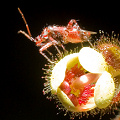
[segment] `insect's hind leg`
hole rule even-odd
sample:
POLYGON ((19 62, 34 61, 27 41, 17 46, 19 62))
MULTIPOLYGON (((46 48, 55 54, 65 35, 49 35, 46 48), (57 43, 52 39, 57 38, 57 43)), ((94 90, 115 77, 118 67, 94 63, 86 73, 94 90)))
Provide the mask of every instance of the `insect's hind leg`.
POLYGON ((70 29, 74 27, 75 28, 79 30, 80 30, 80 28, 76 20, 75 19, 71 19, 68 24, 67 27, 67 29, 70 29))

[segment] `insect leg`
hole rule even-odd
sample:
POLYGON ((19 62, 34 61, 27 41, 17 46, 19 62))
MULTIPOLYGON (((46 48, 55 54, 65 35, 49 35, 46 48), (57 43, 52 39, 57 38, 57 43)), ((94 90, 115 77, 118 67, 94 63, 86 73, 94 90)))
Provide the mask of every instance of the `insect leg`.
POLYGON ((89 39, 87 40, 91 47, 94 48, 94 46, 90 41, 89 39))
POLYGON ((67 27, 67 29, 70 29, 74 27, 75 28, 78 30, 81 28, 79 26, 75 19, 71 19, 68 24, 67 27))
POLYGON ((46 49, 46 50, 52 57, 53 54, 49 51, 46 49))
POLYGON ((36 42, 36 40, 32 37, 28 35, 28 34, 21 30, 19 31, 18 32, 18 33, 22 33, 24 35, 29 39, 34 42, 36 42))
POLYGON ((44 50, 48 50, 46 49, 49 48, 52 44, 53 46, 52 42, 49 42, 47 43, 39 49, 40 54, 41 54, 51 63, 55 63, 51 61, 45 54, 46 53, 43 53, 44 50))
POLYGON ((62 47, 64 51, 67 51, 63 45, 64 44, 59 45, 62 47))
POLYGON ((49 59, 45 54, 45 52, 44 54, 41 50, 40 53, 41 54, 49 61, 47 62, 53 63, 55 63, 49 59))
POLYGON ((52 43, 55 47, 60 56, 62 56, 62 54, 56 45, 59 43, 51 37, 48 38, 50 39, 52 43))
POLYGON ((62 57, 62 54, 56 45, 54 45, 60 56, 62 57))

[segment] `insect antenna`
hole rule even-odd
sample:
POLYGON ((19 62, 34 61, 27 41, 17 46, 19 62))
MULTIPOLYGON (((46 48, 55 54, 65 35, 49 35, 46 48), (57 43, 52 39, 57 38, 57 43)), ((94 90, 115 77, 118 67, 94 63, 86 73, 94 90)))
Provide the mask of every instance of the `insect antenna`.
POLYGON ((18 10, 22 17, 27 29, 28 33, 30 37, 32 36, 28 25, 23 13, 22 12, 19 7, 18 10))
POLYGON ((22 17, 27 29, 28 34, 21 30, 18 31, 18 33, 22 33, 23 34, 29 39, 34 42, 37 42, 35 41, 37 40, 32 37, 30 36, 32 36, 28 25, 23 13, 22 12, 19 7, 18 10, 22 17))

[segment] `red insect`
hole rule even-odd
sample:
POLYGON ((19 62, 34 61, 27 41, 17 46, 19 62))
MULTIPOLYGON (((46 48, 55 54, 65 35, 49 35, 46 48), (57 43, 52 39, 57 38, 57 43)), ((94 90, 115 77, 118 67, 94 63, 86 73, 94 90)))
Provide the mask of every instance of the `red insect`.
MULTIPOLYGON (((60 55, 61 55, 61 53, 57 46, 59 46, 63 48, 65 50, 64 46, 63 45, 63 44, 67 44, 69 42, 74 43, 78 43, 88 41, 89 43, 89 38, 91 34, 96 34, 96 32, 87 31, 80 28, 77 22, 75 21, 77 20, 71 19, 67 26, 54 26, 56 25, 46 27, 40 35, 39 35, 35 38, 33 38, 30 32, 30 30, 27 23, 25 18, 21 10, 18 8, 19 11, 23 19, 25 24, 26 24, 27 32, 29 33, 25 33, 25 32, 21 30, 17 32, 20 33, 24 34, 27 38, 36 43, 36 46, 40 47, 39 51, 41 55, 42 54, 50 63, 54 63, 42 52, 46 50, 47 52, 47 48, 48 48, 53 45, 54 45, 60 55)), ((48 52, 51 54, 49 51, 48 52)))

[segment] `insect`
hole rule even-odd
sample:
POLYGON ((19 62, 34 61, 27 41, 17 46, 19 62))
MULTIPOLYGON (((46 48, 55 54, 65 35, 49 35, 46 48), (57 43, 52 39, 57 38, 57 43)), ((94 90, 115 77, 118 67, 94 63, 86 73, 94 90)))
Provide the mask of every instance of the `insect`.
POLYGON ((45 55, 46 54, 42 52, 46 50, 50 55, 53 53, 51 53, 46 49, 53 45, 56 49, 60 55, 62 55, 60 51, 57 46, 59 46, 63 48, 64 51, 65 49, 63 45, 63 44, 67 44, 68 42, 73 43, 78 43, 88 41, 89 43, 89 39, 91 35, 92 34, 96 34, 96 32, 88 31, 81 29, 79 25, 78 24, 75 19, 71 19, 68 24, 67 26, 57 26, 55 25, 46 27, 42 32, 42 33, 35 38, 32 37, 29 27, 25 18, 21 10, 20 9, 19 7, 18 10, 22 17, 26 26, 27 30, 28 33, 27 33, 21 30, 17 32, 20 33, 24 34, 27 38, 36 43, 36 46, 40 47, 39 51, 41 55, 42 54, 50 63, 54 63, 45 55))

